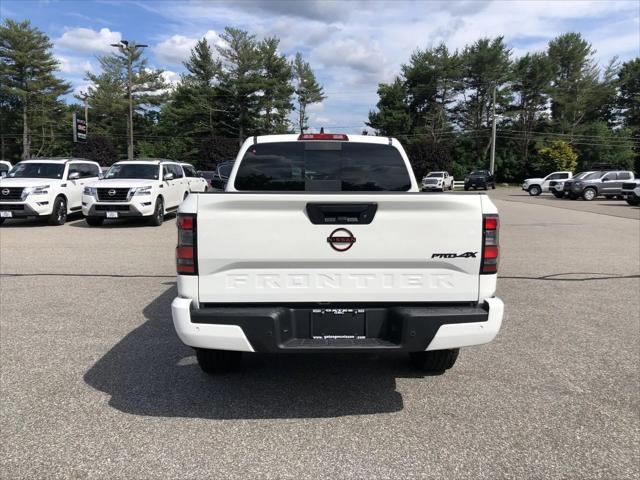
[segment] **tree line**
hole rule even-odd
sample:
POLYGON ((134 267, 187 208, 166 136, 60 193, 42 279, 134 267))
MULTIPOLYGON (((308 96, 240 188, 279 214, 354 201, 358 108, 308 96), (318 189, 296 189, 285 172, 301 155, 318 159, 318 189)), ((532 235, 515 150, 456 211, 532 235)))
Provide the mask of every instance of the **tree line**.
POLYGON ((309 126, 308 106, 327 98, 310 65, 299 52, 291 62, 279 50, 279 39, 271 36, 262 40, 243 30, 227 26, 214 50, 205 39, 199 40, 184 63, 186 71, 175 86, 168 84, 162 70, 150 68, 143 50, 130 41, 110 54, 98 57, 99 73, 86 72, 86 80, 92 85, 75 99, 86 103, 88 113, 88 142, 73 145, 71 141, 72 114, 84 115, 83 104, 77 103, 67 104, 63 98, 71 93, 71 85, 55 77, 58 65, 53 53, 51 40, 28 21, 18 22, 8 19, 0 26, 0 127, 1 157, 16 160, 37 156, 74 155, 92 158, 107 166, 123 157, 127 149, 130 86, 134 115, 135 157, 161 157, 191 161, 202 166, 233 158, 245 136, 306 130, 309 126))
POLYGON ((517 180, 530 175, 545 174, 553 170, 585 170, 598 163, 639 170, 640 118, 640 58, 621 63, 615 57, 603 68, 598 66, 593 47, 579 33, 565 33, 551 40, 544 52, 530 53, 515 59, 501 37, 480 39, 459 51, 452 51, 444 44, 414 52, 393 82, 379 84, 377 109, 369 113, 368 125, 382 135, 396 136, 404 141, 417 174, 433 169, 447 169, 460 178, 471 169, 488 167, 492 137, 491 133, 494 110, 496 117, 496 172, 501 180, 517 180))
MULTIPOLYGON (((290 61, 279 50, 279 39, 274 36, 260 40, 249 32, 228 26, 214 48, 204 38, 197 43, 184 63, 185 71, 176 85, 168 84, 161 70, 150 68, 143 49, 132 48, 130 56, 121 48, 98 58, 100 72, 87 72, 88 91, 75 97, 79 102, 67 103, 72 87, 60 79, 50 39, 28 21, 18 22, 8 19, 0 26, 0 156, 12 160, 42 156, 79 155, 107 164, 127 156, 129 61, 131 65, 131 91, 136 157, 161 157, 190 161, 203 168, 234 156, 245 136, 303 131, 308 128, 308 106, 327 98, 309 63, 299 53, 290 61), (75 144, 71 141, 71 114, 84 117, 84 102, 89 112, 88 141, 75 144)), ((416 49, 393 82, 379 84, 377 106, 369 114, 367 125, 378 134, 398 137, 406 147, 417 175, 433 169, 447 169, 459 178, 474 168, 487 168, 491 149, 491 129, 494 111, 497 119, 496 169, 499 180, 516 181, 527 175, 544 173, 554 169, 584 169, 597 162, 638 169, 640 134, 640 58, 621 63, 613 58, 603 69, 597 63, 593 47, 578 33, 566 33, 549 42, 546 51, 515 58, 502 37, 481 39, 459 51, 450 51, 444 43, 431 49, 416 49)))

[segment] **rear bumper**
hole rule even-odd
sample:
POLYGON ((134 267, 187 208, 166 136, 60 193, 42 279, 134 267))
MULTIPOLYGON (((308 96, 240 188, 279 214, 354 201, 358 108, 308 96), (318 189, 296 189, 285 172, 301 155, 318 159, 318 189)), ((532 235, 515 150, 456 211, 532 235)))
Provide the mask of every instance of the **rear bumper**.
MULTIPOLYGON (((172 313, 174 325, 179 338, 187 345, 201 348, 255 352, 287 353, 314 352, 418 351, 456 348, 487 343, 494 339, 501 326, 504 306, 500 298, 490 298, 478 305, 452 305, 369 307, 362 309, 352 309, 364 314, 361 321, 363 335, 356 338, 347 338, 343 335, 334 335, 341 338, 319 338, 313 335, 313 323, 322 309, 310 307, 272 306, 218 306, 195 309, 190 308, 193 300, 179 297, 172 302, 172 313)), ((357 315, 351 311, 346 315, 357 315)))

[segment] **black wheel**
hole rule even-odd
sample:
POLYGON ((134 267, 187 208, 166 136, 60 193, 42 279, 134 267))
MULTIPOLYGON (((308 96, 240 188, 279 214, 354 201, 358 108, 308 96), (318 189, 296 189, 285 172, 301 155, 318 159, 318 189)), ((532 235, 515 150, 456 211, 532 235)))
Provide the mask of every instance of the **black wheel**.
POLYGON ((196 348, 196 355, 199 366, 205 372, 209 374, 216 374, 230 372, 238 369, 241 363, 242 352, 236 351, 214 350, 210 349, 196 348))
POLYGON ((597 196, 597 191, 593 188, 589 187, 584 190, 582 194, 582 198, 586 201, 590 201, 594 200, 597 196))
MULTIPOLYGON (((637 206, 640 205, 640 199, 635 199, 627 198, 626 201, 629 205, 633 206, 637 206)), ((2 220, 4 220, 3 218, 2 220)))
POLYGON ((0 218, 0 225, 4 223, 5 219, 6 218, 0 218))
POLYGON ((492 189, 495 189, 496 188, 496 184, 494 182, 492 185, 492 189))
POLYGON ((537 185, 533 185, 531 186, 530 186, 528 191, 531 196, 537 196, 541 194, 542 192, 541 187, 537 185))
POLYGON ((459 355, 459 349, 450 349, 446 350, 441 350, 416 352, 412 352, 409 354, 412 364, 417 368, 425 372, 441 374, 454 365, 459 355))
POLYGON ((562 192, 552 191, 553 195, 557 198, 563 198, 564 196, 564 192, 562 192))
POLYGON ((164 206, 162 198, 158 197, 153 215, 150 219, 150 224, 154 226, 159 226, 163 224, 164 218, 164 206))
POLYGON ((85 217, 85 219, 86 223, 90 226, 99 226, 103 225, 104 219, 104 217, 85 217))
POLYGON ((464 186, 464 191, 468 191, 469 189, 469 187, 468 186, 464 186))
POLYGON ((48 222, 51 225, 59 226, 64 224, 66 222, 67 214, 67 209, 66 200, 62 197, 57 197, 54 203, 52 212, 49 217, 48 222))

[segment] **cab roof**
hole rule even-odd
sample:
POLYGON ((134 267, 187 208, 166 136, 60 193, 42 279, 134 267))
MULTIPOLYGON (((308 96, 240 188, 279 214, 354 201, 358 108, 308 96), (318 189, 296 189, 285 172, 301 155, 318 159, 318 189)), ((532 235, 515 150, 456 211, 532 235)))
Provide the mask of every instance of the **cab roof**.
POLYGON ((94 161, 83 158, 69 157, 53 157, 51 158, 34 158, 20 161, 19 163, 48 163, 61 164, 65 164, 71 161, 83 161, 95 163, 94 161))
POLYGON ((125 160, 121 160, 114 163, 115 164, 129 163, 134 164, 147 164, 158 165, 162 163, 174 163, 179 164, 179 162, 173 160, 165 159, 158 159, 150 158, 148 159, 141 159, 125 160))

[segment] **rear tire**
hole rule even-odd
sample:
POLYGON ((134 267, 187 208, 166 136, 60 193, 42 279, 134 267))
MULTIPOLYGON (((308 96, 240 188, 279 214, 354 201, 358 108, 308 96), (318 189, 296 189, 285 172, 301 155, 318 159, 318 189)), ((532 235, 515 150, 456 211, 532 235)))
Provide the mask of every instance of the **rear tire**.
POLYGON ((161 226, 164 220, 164 206, 163 202, 162 197, 158 197, 156 201, 156 206, 153 214, 149 222, 153 226, 161 226))
POLYGON ((215 350, 211 349, 196 348, 196 355, 199 366, 205 373, 212 374, 216 374, 225 373, 237 370, 241 364, 242 352, 236 351, 215 350))
POLYGON ((48 219, 48 223, 51 225, 58 226, 64 225, 66 221, 67 217, 67 207, 66 200, 62 197, 57 197, 54 203, 52 211, 48 219))
POLYGON ((414 367, 424 372, 438 374, 442 374, 448 369, 452 368, 458 358, 459 352, 459 348, 454 349, 415 352, 410 352, 409 355, 411 361, 414 367))
POLYGON ((495 189, 496 188, 496 184, 494 182, 492 185, 492 189, 495 189))
POLYGON ((104 221, 104 217, 85 217, 85 219, 86 223, 90 226, 102 226, 104 221))

